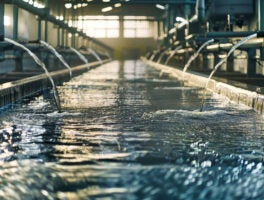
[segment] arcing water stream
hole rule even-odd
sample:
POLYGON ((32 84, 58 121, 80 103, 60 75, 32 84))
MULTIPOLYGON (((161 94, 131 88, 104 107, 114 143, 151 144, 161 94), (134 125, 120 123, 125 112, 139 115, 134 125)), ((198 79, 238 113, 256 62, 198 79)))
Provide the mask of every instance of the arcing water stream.
POLYGON ((170 55, 165 62, 165 65, 167 65, 170 60, 176 53, 180 48, 183 48, 181 46, 177 46, 170 55))
POLYGON ((67 63, 62 56, 63 55, 61 55, 57 52, 55 48, 48 44, 47 42, 40 40, 40 43, 47 47, 63 64, 69 71, 70 77, 72 77, 72 72, 71 68, 67 63))
POLYGON ((193 60, 195 60, 200 53, 203 49, 204 48, 211 43, 212 43, 216 40, 212 39, 210 40, 209 40, 202 45, 200 47, 190 58, 186 64, 185 64, 182 75, 184 78, 184 75, 187 70, 190 66, 190 64, 191 64, 193 60))
MULTIPOLYGON (((253 34, 248 36, 244 38, 238 42, 228 51, 227 55, 218 62, 213 69, 208 78, 205 86, 205 89, 207 89, 209 82, 214 74, 223 63, 226 62, 227 58, 239 47, 245 43, 249 40, 257 37, 257 33, 255 33, 253 34)), ((204 104, 205 102, 204 98, 202 98, 202 102, 201 104, 200 111, 203 111, 204 104)))
POLYGON ((94 56, 101 64, 103 63, 101 58, 100 57, 93 49, 89 48, 88 49, 94 56))
POLYGON ((61 112, 60 100, 59 97, 56 86, 46 67, 44 63, 31 51, 28 48, 21 44, 11 39, 7 38, 5 38, 5 41, 10 43, 23 49, 31 56, 38 65, 42 67, 43 71, 44 70, 52 85, 53 91, 54 96, 58 111, 61 112))
POLYGON ((82 54, 77 50, 75 48, 71 47, 70 48, 75 54, 76 52, 76 56, 77 54, 81 60, 86 64, 88 64, 88 59, 82 54))

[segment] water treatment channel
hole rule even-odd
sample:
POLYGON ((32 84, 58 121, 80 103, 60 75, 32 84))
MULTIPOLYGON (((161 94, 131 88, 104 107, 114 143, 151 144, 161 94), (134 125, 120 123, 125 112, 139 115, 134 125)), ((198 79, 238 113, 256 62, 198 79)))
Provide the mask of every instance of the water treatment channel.
POLYGON ((215 94, 207 94, 204 112, 199 112, 203 89, 189 86, 178 80, 159 76, 159 72, 141 62, 132 60, 123 62, 115 61, 101 66, 74 78, 58 88, 61 100, 62 113, 58 113, 46 97, 39 97, 29 103, 21 105, 1 115, 1 134, 0 199, 7 199, 139 199, 193 199, 197 200, 212 199, 264 199, 264 169, 263 165, 264 145, 263 117, 250 108, 232 103, 226 99, 215 94), (7 138, 13 134, 13 138, 7 138))

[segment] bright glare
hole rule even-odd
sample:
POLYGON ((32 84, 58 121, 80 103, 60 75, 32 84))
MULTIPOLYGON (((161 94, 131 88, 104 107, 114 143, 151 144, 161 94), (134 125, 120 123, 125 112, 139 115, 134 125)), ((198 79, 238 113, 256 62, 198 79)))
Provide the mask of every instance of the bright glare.
POLYGON ((158 9, 165 10, 165 6, 158 4, 156 4, 156 6, 158 9))
POLYGON ((108 7, 106 7, 101 10, 103 12, 108 12, 112 10, 112 7, 110 6, 108 7))
POLYGON ((66 9, 70 9, 72 6, 72 4, 70 3, 66 3, 65 6, 66 9))
POLYGON ((113 5, 115 6, 113 7, 117 7, 115 8, 120 7, 123 5, 121 3, 117 3, 113 5))
POLYGON ((6 26, 10 26, 11 24, 11 18, 8 16, 4 16, 4 25, 6 26))

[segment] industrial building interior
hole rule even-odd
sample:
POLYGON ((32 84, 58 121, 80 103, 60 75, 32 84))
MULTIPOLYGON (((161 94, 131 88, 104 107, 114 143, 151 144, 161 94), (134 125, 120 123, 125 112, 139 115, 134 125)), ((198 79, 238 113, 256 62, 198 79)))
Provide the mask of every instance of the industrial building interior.
MULTIPOLYGON (((254 0, 233 1, 193 0, 130 0, 94 0, 56 1, 21 0, 10 1, 6 0, 1 2, 0 30, 2 55, 0 63, 2 74, 14 71, 22 71, 23 60, 21 51, 12 50, 12 47, 4 42, 4 37, 18 41, 30 46, 37 45, 38 41, 42 40, 59 49, 65 53, 67 47, 72 47, 77 49, 86 48, 93 48, 103 54, 119 60, 138 59, 142 56, 149 55, 155 51, 154 61, 171 65, 175 67, 183 67, 189 58, 202 44, 210 39, 216 40, 208 45, 194 62, 193 70, 206 72, 211 70, 216 62, 224 56, 238 40, 255 32, 263 31, 263 1, 254 0), (4 67, 7 63, 8 68, 4 67)), ((262 38, 259 37, 243 45, 228 57, 227 64, 223 64, 218 75, 234 80, 262 86, 263 64, 264 55, 262 38)), ((16 78, 3 74, 1 83, 16 78)), ((50 54, 41 56, 47 58, 50 54)))
POLYGON ((205 200, 232 199, 247 200, 262 200, 264 196, 264 117, 264 0, 0 0, 0 199, 58 199, 69 200, 73 199, 154 200, 158 199, 205 200))

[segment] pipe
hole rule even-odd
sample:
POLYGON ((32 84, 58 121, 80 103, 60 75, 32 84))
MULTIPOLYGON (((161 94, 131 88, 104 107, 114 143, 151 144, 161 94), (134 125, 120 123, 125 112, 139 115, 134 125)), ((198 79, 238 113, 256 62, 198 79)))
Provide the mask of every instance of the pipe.
POLYGON ((189 22, 191 23, 199 21, 197 22, 204 22, 205 20, 205 1, 203 0, 196 0, 195 15, 191 18, 189 22))
MULTIPOLYGON (((13 4, 23 9, 48 21, 52 23, 61 27, 62 28, 66 29, 70 32, 78 33, 79 35, 84 37, 87 39, 92 41, 103 48, 107 50, 112 52, 113 50, 112 48, 96 39, 92 38, 88 36, 83 32, 79 31, 78 32, 76 28, 69 27, 68 24, 67 24, 62 21, 57 19, 53 16, 49 14, 45 8, 43 9, 37 8, 30 4, 21 0, 0 0, 0 21, 1 19, 1 15, 3 15, 3 9, 4 3, 13 4)), ((3 36, 2 41, 4 38, 4 28, 1 27, 1 20, 0 22, 0 41, 1 39, 1 35, 3 36)), ((2 19, 3 21, 5 20, 3 19, 2 19)))
POLYGON ((205 18, 205 0, 197 0, 196 9, 196 13, 198 17, 198 21, 200 22, 204 22, 205 18))
MULTIPOLYGON (((233 44, 231 43, 225 43, 221 44, 215 44, 207 46, 206 49, 207 51, 214 52, 222 50, 226 51, 230 50, 233 46, 233 44)), ((257 48, 261 48, 262 46, 262 40, 257 40, 255 41, 246 43, 240 46, 238 49, 242 49, 257 48)))
POLYGON ((253 31, 245 31, 241 32, 208 32, 203 35, 204 36, 210 38, 225 38, 229 37, 227 38, 234 37, 246 37, 255 33, 257 33, 257 37, 260 38, 260 37, 264 37, 264 31, 257 31, 259 32, 253 31))
POLYGON ((4 19, 4 12, 5 8, 4 10, 5 5, 4 4, 4 0, 0 0, 0 41, 4 41, 5 34, 4 19))
POLYGON ((205 33, 205 35, 203 36, 210 38, 225 38, 230 37, 228 38, 233 37, 245 37, 255 33, 255 31, 244 31, 242 32, 209 32, 205 33))

